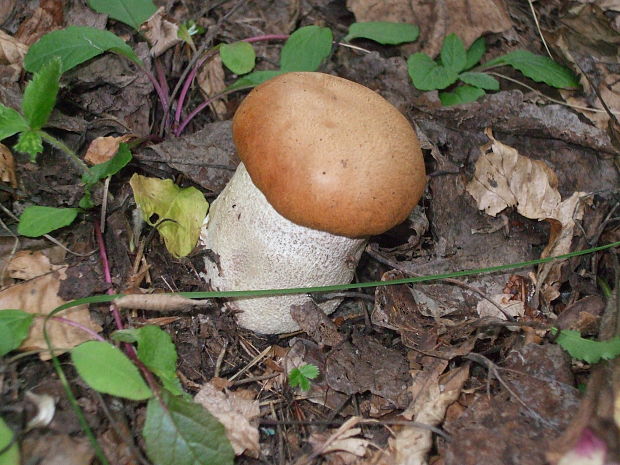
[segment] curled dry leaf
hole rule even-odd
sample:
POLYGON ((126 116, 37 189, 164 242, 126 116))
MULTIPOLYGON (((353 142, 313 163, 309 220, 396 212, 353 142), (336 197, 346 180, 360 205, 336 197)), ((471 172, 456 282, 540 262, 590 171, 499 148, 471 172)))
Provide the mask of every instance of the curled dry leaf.
MULTIPOLYGON (((544 257, 569 253, 576 221, 582 219, 584 210, 584 200, 590 195, 582 192, 574 192, 569 198, 562 201, 557 189, 558 181, 554 172, 542 161, 534 160, 522 155, 515 149, 496 140, 488 128, 486 134, 492 141, 481 148, 482 153, 476 164, 474 178, 465 188, 476 201, 479 209, 492 216, 496 215, 507 207, 516 207, 518 213, 530 219, 547 220, 551 226, 551 237, 542 255, 544 257)), ((561 263, 556 262, 542 265, 539 269, 538 285, 548 303, 559 295, 557 288, 561 263)))
POLYGON ((178 36, 178 26, 171 17, 167 16, 163 7, 160 7, 140 28, 146 38, 151 46, 150 53, 153 57, 157 57, 164 53, 168 49, 181 42, 178 36))
MULTIPOLYGON (((41 252, 22 251, 17 253, 8 266, 7 271, 9 276, 16 279, 25 279, 26 281, 10 286, 0 291, 0 308, 11 309, 20 309, 31 314, 45 315, 66 302, 57 295, 61 283, 66 277, 66 265, 52 265, 47 257, 41 252)), ((49 321, 47 327, 49 336, 54 347, 59 348, 56 353, 59 354, 92 338, 81 329, 56 321, 49 321)), ((57 315, 74 322, 93 331, 99 332, 102 328, 91 320, 87 305, 82 305, 65 310, 57 315)), ((47 345, 43 336, 43 318, 35 318, 28 337, 20 346, 20 350, 47 350, 47 345)), ((40 357, 43 361, 51 358, 48 352, 41 352, 40 357)))
POLYGON ((525 313, 525 309, 524 302, 520 300, 512 300, 513 296, 510 294, 499 294, 488 297, 491 299, 499 306, 502 308, 503 312, 490 302, 488 300, 484 299, 478 302, 476 310, 480 317, 485 317, 489 316, 505 320, 507 315, 514 317, 522 317, 525 313))
POLYGON ((361 428, 357 427, 360 417, 351 417, 335 431, 330 433, 313 433, 309 439, 310 444, 313 446, 313 457, 324 455, 335 454, 341 455, 341 463, 350 463, 348 455, 359 457, 364 456, 369 445, 370 441, 366 439, 357 437, 361 432, 361 428))
POLYGON ((15 171, 15 163, 13 155, 11 151, 8 147, 3 144, 0 144, 0 181, 10 184, 11 187, 15 188, 17 187, 17 183, 15 171))
POLYGON ((41 0, 37 9, 24 21, 20 25, 15 37, 23 43, 29 46, 36 42, 45 34, 58 29, 62 27, 64 20, 64 0, 41 0))
POLYGON ((24 57, 28 50, 28 46, 15 38, 0 30, 0 64, 7 65, 15 65, 21 70, 24 57))
MULTIPOLYGON (((223 68, 222 61, 219 54, 211 59, 202 67, 197 76, 197 80, 199 87, 205 98, 209 98, 220 93, 225 90, 226 86, 225 81, 225 73, 223 68)), ((227 110, 224 99, 215 101, 211 104, 211 108, 215 111, 219 119, 223 119, 224 116, 227 110)))
POLYGON ((193 400, 203 406, 223 424, 226 430, 226 435, 232 445, 236 455, 241 455, 244 451, 249 455, 256 457, 260 455, 259 434, 257 427, 251 424, 252 420, 260 415, 258 402, 242 398, 231 391, 220 391, 212 383, 205 383, 193 400))
MULTIPOLYGON (((432 426, 438 425, 442 420, 449 405, 457 400, 461 392, 462 387, 469 376, 469 365, 465 365, 448 372, 440 377, 437 383, 430 386, 415 399, 407 410, 413 416, 415 421, 432 426)), ((406 426, 397 433, 392 444, 396 463, 400 465, 427 465, 426 457, 433 445, 432 432, 427 429, 423 429, 412 426, 406 426)))
POLYGON ((133 136, 128 134, 118 137, 112 136, 98 137, 91 142, 84 157, 85 161, 93 165, 101 164, 110 160, 117 152, 120 144, 129 141, 133 136))

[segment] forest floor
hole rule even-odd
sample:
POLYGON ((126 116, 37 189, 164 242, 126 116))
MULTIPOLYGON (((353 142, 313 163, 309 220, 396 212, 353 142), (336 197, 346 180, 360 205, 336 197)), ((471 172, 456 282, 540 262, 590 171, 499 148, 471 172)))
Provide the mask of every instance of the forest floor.
MULTIPOLYGON (((240 464, 418 464, 469 465, 620 464, 620 364, 618 359, 593 363, 571 357, 556 341, 553 329, 576 330, 593 341, 620 335, 619 303, 604 291, 618 287, 618 247, 549 263, 414 284, 358 289, 347 293, 327 332, 261 336, 240 328, 220 300, 184 311, 131 309, 120 313, 124 328, 156 325, 170 335, 178 353, 177 375, 184 390, 224 423, 240 464), (287 371, 308 364, 318 366, 319 373, 306 392, 288 383, 287 371), (600 456, 591 462, 579 457, 586 444, 600 456)), ((524 262, 620 241, 620 124, 608 111, 620 115, 620 4, 616 1, 549 1, 532 3, 522 0, 487 0, 415 2, 404 0, 267 0, 245 1, 156 0, 174 25, 192 20, 207 32, 194 36, 195 47, 268 35, 288 35, 304 25, 330 27, 337 43, 355 21, 398 21, 420 26, 419 40, 401 45, 382 45, 362 38, 351 41, 355 48, 336 45, 319 70, 358 82, 384 96, 414 124, 424 153, 428 182, 423 198, 405 223, 370 241, 356 271, 357 283, 478 269, 524 262), (502 86, 471 103, 442 107, 437 91, 421 92, 412 85, 406 58, 419 51, 435 58, 447 34, 458 33, 467 48, 483 35, 487 44, 483 62, 517 49, 551 56, 577 74, 581 87, 571 90, 556 89, 504 66, 492 69, 502 86)), ((68 301, 106 293, 149 294, 203 290, 204 249, 175 259, 155 229, 136 220, 136 206, 128 179, 135 173, 198 188, 210 202, 222 191, 238 163, 230 131, 230 119, 247 92, 232 92, 197 114, 176 138, 147 75, 121 56, 107 52, 65 73, 56 106, 45 129, 84 158, 105 161, 111 151, 91 145, 97 138, 110 136, 114 154, 121 135, 132 147, 133 160, 107 183, 93 190, 93 209, 81 212, 74 224, 50 233, 63 247, 42 238, 17 237, 17 219, 26 206, 76 207, 84 191, 81 174, 62 152, 47 144, 35 163, 14 149, 18 137, 3 140, 0 228, 2 282, 0 308, 17 308, 40 315, 68 301), (101 223, 108 264, 102 263, 98 236, 101 223)), ((13 351, 0 360, 0 416, 16 434, 23 464, 83 465, 99 463, 40 335, 33 334, 21 349, 35 351, 27 356, 13 351)), ((0 7, 0 103, 17 109, 30 76, 10 49, 23 50, 48 32, 76 24, 110 30, 129 43, 156 77, 173 91, 196 52, 179 42, 154 57, 146 41, 128 26, 95 12, 79 0, 5 0, 0 7)), ((166 463, 148 453, 142 436, 147 404, 101 394, 84 384, 66 352, 58 360, 98 442, 110 464, 166 463)), ((216 57, 199 69, 181 116, 237 79, 216 57)), ((75 311, 76 322, 108 339, 119 326, 107 303, 94 303, 75 311)), ((259 71, 276 68, 283 40, 254 42, 259 71)), ((70 349, 91 336, 55 321, 50 327, 55 347, 70 349)))

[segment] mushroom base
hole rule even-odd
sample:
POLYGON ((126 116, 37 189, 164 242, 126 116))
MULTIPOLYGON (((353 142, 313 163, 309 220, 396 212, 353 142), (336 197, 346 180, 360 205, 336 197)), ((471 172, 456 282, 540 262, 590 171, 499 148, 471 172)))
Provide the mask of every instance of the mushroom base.
MULTIPOLYGON (((315 286, 350 283, 357 264, 366 243, 366 239, 354 239, 308 228, 294 224, 277 213, 253 183, 243 164, 240 164, 232 179, 219 196, 212 204, 201 233, 201 243, 215 253, 205 259, 205 278, 212 288, 218 290, 249 290, 315 286)), ((279 296, 229 299, 226 304, 229 308, 240 312, 237 317, 240 326, 263 334, 276 334, 294 331, 300 328, 290 315, 290 305, 303 305, 312 298, 305 294, 279 296)), ((332 313, 340 303, 340 298, 318 304, 326 314, 332 313)))

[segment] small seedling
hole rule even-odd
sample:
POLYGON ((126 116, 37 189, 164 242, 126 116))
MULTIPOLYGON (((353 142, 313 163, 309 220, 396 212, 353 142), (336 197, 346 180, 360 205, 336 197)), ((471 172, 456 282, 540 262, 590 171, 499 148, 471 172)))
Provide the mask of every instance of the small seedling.
POLYGON ((310 364, 306 364, 291 370, 288 375, 288 382, 291 387, 295 387, 299 386, 302 391, 306 391, 310 390, 310 380, 316 379, 319 374, 319 370, 317 366, 310 364))
POLYGON ((448 89, 459 81, 461 82, 450 91, 439 92, 439 97, 443 105, 453 105, 475 101, 489 90, 494 91, 499 90, 499 81, 487 72, 492 68, 508 65, 513 67, 532 80, 545 83, 555 88, 576 88, 579 82, 571 71, 548 58, 523 50, 517 50, 501 56, 474 68, 480 61, 486 50, 484 38, 480 37, 466 51, 462 41, 455 33, 445 37, 439 58, 434 60, 424 53, 414 53, 408 59, 408 72, 416 89, 427 91, 448 89))

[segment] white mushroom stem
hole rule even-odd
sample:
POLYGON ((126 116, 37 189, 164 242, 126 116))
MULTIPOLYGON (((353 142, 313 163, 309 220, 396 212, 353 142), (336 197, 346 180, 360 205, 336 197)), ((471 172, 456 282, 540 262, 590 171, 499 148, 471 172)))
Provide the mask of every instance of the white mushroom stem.
MULTIPOLYGON (((205 259, 205 278, 215 290, 246 290, 317 286, 348 283, 352 280, 355 268, 366 243, 366 239, 353 239, 303 227, 289 221, 274 210, 265 197, 253 183, 243 164, 240 164, 233 177, 219 196, 212 204, 201 233, 201 241, 206 248, 212 250, 215 255, 205 259)), ((297 330, 298 326, 290 315, 290 306, 303 304, 312 298, 305 294, 231 299, 226 304, 232 309, 242 311, 237 316, 239 324, 243 327, 260 333, 275 334, 297 330)), ((319 304, 327 315, 335 310, 340 301, 333 300, 319 304)))

